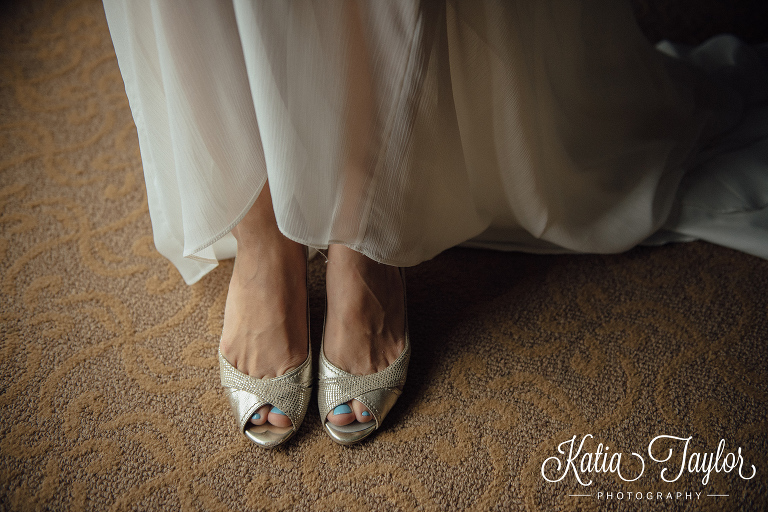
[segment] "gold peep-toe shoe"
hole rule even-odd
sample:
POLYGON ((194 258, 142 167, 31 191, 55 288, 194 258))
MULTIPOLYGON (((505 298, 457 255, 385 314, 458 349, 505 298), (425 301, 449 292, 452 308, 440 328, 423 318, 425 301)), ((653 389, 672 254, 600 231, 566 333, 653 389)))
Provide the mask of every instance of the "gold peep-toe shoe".
POLYGON ((322 341, 319 360, 318 403, 321 421, 325 430, 334 441, 343 445, 354 444, 366 438, 379 428, 385 417, 392 408, 402 392, 406 379, 411 350, 408 331, 407 308, 405 301, 405 281, 404 272, 401 267, 400 271, 403 287, 405 312, 404 316, 405 332, 405 341, 403 350, 396 360, 385 369, 376 373, 362 376, 351 374, 335 366, 325 358, 322 341), (366 406, 374 418, 367 423, 354 422, 345 426, 334 425, 326 420, 330 410, 355 398, 366 406))
POLYGON ((272 448, 285 442, 297 432, 303 421, 310 400, 313 377, 311 344, 309 340, 309 300, 307 296, 307 335, 308 351, 306 360, 299 366, 278 377, 259 379, 251 377, 239 371, 226 360, 219 348, 220 378, 239 429, 251 441, 264 448, 272 448), (258 426, 249 422, 252 415, 261 407, 270 404, 284 413, 291 421, 291 427, 279 427, 266 423, 258 426))
POLYGON ((221 384, 224 388, 239 428, 246 437, 261 447, 270 448, 280 445, 292 437, 299 428, 304 418, 310 399, 313 374, 311 350, 308 351, 307 359, 298 367, 276 378, 257 379, 240 372, 227 361, 219 350, 221 384), (249 422, 252 415, 261 407, 268 404, 279 409, 292 421, 291 427, 279 427, 266 423, 258 426, 249 422))

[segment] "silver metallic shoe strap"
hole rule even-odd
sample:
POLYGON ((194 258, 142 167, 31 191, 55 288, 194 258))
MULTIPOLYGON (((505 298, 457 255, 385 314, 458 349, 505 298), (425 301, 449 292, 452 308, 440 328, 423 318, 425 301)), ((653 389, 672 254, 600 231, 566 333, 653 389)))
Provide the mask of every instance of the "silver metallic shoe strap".
MULTIPOLYGON (((283 411, 291 421, 295 429, 299 427, 303 420, 310 397, 312 381, 311 354, 309 352, 307 359, 298 367, 281 376, 274 378, 257 379, 240 372, 227 361, 219 349, 220 374, 221 385, 235 391, 243 391, 249 394, 237 393, 230 393, 230 401, 237 396, 241 399, 248 397, 248 404, 230 404, 234 407, 238 405, 237 409, 244 411, 253 411, 268 403, 283 411)), ((242 414, 238 419, 240 428, 244 428, 245 424, 248 420, 247 414, 242 414)))
POLYGON ((325 418, 332 409, 352 399, 357 399, 366 405, 378 424, 386 414, 390 406, 385 406, 382 411, 376 404, 391 401, 385 399, 385 395, 392 395, 392 404, 400 393, 406 380, 407 372, 411 349, 408 335, 406 330, 405 345, 403 350, 396 360, 385 369, 373 374, 361 376, 351 374, 337 367, 328 361, 321 346, 319 365, 318 398, 320 413, 320 418, 325 418))

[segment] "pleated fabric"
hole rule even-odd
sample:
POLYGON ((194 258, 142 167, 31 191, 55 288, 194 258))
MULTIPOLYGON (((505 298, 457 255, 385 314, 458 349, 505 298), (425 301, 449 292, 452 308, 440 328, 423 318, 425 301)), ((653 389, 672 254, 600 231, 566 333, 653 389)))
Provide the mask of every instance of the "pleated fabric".
POLYGON ((536 252, 620 252, 642 242, 653 243, 704 238, 768 258, 768 179, 765 52, 725 38, 697 50, 668 45, 657 51, 642 37, 628 5, 615 0, 407 1, 184 2, 179 0, 104 0, 105 11, 138 133, 156 247, 192 284, 236 250, 231 232, 268 182, 279 227, 287 237, 315 248, 342 243, 382 263, 412 266, 458 244, 536 252))

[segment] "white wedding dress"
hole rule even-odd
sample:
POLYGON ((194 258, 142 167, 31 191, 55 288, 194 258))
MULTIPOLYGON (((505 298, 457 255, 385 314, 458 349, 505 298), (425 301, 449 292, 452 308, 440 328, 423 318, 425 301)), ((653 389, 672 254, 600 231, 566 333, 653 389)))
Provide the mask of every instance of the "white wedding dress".
POLYGON ((279 227, 286 236, 316 249, 340 242, 378 261, 399 266, 415 265, 456 244, 534 252, 621 252, 638 244, 704 239, 768 259, 768 47, 745 47, 732 37, 717 38, 696 49, 649 44, 638 29, 629 6, 616 0, 424 1, 211 2, 104 0, 106 15, 138 133, 156 248, 174 263, 188 284, 196 281, 236 250, 231 232, 268 181, 279 227))

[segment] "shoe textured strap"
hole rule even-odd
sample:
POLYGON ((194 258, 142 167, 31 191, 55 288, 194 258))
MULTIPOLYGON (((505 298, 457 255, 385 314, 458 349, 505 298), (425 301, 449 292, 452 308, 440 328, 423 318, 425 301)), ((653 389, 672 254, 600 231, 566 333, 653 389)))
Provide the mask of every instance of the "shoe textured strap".
POLYGON ((257 379, 240 372, 227 361, 219 350, 220 373, 221 383, 226 389, 232 409, 238 421, 239 429, 244 429, 251 415, 259 408, 266 404, 270 404, 283 411, 291 421, 294 429, 298 429, 302 422, 310 399, 312 380, 311 355, 298 367, 281 376, 274 378, 257 379))
POLYGON ((384 370, 373 374, 361 376, 351 374, 335 366, 325 358, 322 346, 320 352, 318 390, 318 401, 321 421, 324 421, 330 411, 336 407, 353 399, 357 399, 367 407, 376 421, 377 428, 401 393, 406 380, 408 366, 411 350, 408 334, 406 330, 405 346, 398 358, 384 370))

